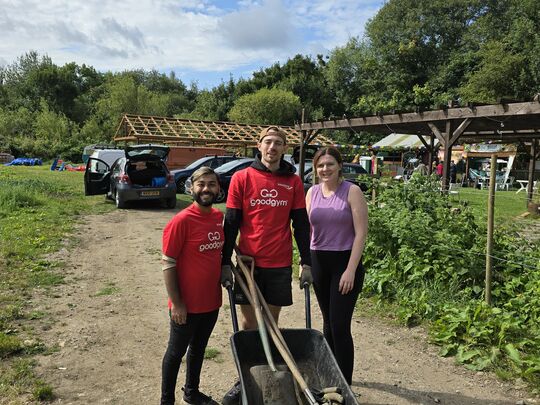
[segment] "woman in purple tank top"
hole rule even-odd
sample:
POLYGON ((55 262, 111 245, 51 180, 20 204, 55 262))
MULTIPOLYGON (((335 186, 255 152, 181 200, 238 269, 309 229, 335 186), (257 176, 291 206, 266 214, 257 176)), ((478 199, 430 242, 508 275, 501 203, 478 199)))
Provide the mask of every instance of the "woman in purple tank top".
POLYGON ((342 158, 338 150, 332 147, 326 147, 319 150, 314 157, 313 165, 320 182, 309 189, 306 196, 306 204, 311 226, 311 249, 313 284, 315 293, 323 316, 323 333, 347 382, 351 385, 354 362, 354 345, 351 333, 351 320, 358 296, 362 289, 364 278, 364 271, 361 260, 368 229, 368 211, 365 199, 359 187, 354 184, 344 180, 341 174, 342 158))

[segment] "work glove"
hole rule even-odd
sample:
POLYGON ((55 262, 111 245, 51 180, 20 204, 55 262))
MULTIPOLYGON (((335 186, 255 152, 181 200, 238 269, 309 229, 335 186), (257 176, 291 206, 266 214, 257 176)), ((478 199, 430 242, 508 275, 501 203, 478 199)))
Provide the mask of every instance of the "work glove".
POLYGON ((221 267, 221 271, 220 282, 222 286, 226 288, 233 285, 233 275, 231 265, 222 265, 221 267))
POLYGON ((313 279, 311 271, 311 266, 306 264, 304 264, 300 266, 300 277, 299 275, 300 281, 300 288, 303 289, 305 285, 309 286, 313 283, 313 279))

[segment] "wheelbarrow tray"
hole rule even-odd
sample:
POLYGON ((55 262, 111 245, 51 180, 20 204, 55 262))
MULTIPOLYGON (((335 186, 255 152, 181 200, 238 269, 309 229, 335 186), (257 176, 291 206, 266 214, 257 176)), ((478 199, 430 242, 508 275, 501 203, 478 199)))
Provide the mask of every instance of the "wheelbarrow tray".
MULTIPOLYGON (((340 387, 344 399, 344 404, 349 405, 358 404, 354 394, 345 379, 324 337, 319 331, 312 329, 280 329, 292 355, 295 360, 302 375, 305 379, 308 387, 319 390, 326 387, 340 387)), ((250 372, 251 367, 259 365, 267 365, 259 333, 256 329, 247 331, 238 331, 231 336, 231 344, 234 358, 242 386, 242 401, 244 405, 252 405, 263 404, 262 394, 250 372)), ((286 364, 275 346, 270 341, 273 358, 276 365, 286 364)), ((301 392, 300 396, 305 400, 301 392)))

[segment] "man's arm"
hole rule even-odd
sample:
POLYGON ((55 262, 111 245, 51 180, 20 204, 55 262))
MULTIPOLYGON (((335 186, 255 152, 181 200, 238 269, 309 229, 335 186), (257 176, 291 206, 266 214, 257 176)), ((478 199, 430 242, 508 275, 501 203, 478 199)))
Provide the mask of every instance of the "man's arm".
POLYGON ((225 241, 222 252, 222 265, 231 265, 231 259, 234 248, 238 234, 240 224, 242 220, 242 209, 228 208, 227 207, 224 222, 224 231, 225 241))
POLYGON ((161 260, 165 284, 168 296, 172 302, 171 315, 171 319, 178 324, 185 324, 187 317, 187 311, 179 290, 176 272, 176 260, 163 254, 161 260))
POLYGON ((294 233, 294 237, 300 254, 301 264, 311 266, 310 247, 310 226, 306 208, 301 208, 297 209, 291 210, 290 216, 292 223, 294 233))

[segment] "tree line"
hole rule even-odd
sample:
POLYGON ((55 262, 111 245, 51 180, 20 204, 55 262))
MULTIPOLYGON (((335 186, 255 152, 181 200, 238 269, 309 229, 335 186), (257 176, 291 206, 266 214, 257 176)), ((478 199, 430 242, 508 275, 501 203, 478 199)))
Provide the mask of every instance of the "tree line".
MULTIPOLYGON (((207 120, 218 120, 260 124, 292 125, 299 120, 303 109, 307 121, 338 117, 439 108, 451 101, 457 103, 494 103, 500 99, 529 100, 540 90, 540 4, 537 0, 388 0, 366 25, 364 38, 352 38, 345 44, 334 49, 326 56, 296 55, 282 64, 277 63, 253 73, 250 78, 230 79, 210 89, 198 89, 196 82, 186 85, 172 73, 167 75, 154 70, 133 70, 115 73, 98 71, 91 66, 69 63, 58 67, 50 57, 30 51, 12 63, 0 68, 0 149, 18 156, 29 155, 46 158, 58 156, 74 160, 80 159, 82 147, 89 143, 111 143, 122 113, 145 114, 207 120)), ((353 133, 338 134, 340 141, 354 143, 370 142, 370 138, 353 133)))

